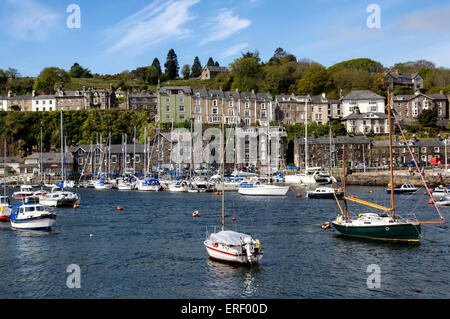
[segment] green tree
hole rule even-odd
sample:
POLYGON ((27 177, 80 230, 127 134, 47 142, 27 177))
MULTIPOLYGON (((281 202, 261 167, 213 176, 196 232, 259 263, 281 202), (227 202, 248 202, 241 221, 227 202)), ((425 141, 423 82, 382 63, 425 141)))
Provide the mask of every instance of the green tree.
POLYGON ((182 68, 181 74, 182 74, 184 79, 189 79, 190 73, 191 73, 191 69, 189 65, 187 64, 185 64, 182 68))
POLYGON ((191 72, 191 77, 199 77, 202 73, 202 66, 200 61, 198 57, 199 56, 196 56, 192 65, 191 72))
POLYGON ((178 77, 179 67, 177 56, 174 50, 170 49, 167 56, 167 60, 165 64, 165 71, 167 75, 169 80, 172 80, 178 77))
POLYGON ((89 69, 81 67, 78 63, 74 63, 69 72, 69 76, 75 78, 91 78, 93 77, 89 69))
POLYGON ((346 70, 360 70, 365 71, 371 74, 379 73, 383 72, 384 68, 382 64, 367 58, 361 58, 357 59, 354 59, 341 62, 331 66, 328 70, 331 75, 339 71, 346 70))
POLYGON ((297 94, 306 94, 317 95, 327 91, 330 85, 330 78, 328 74, 327 69, 321 65, 315 64, 310 67, 305 73, 303 77, 298 81, 297 90, 297 94))
POLYGON ((215 64, 213 59, 212 58, 211 56, 208 60, 206 65, 209 66, 214 66, 214 64, 215 64))
POLYGON ((150 84, 155 85, 159 82, 158 81, 160 74, 158 70, 154 65, 147 67, 145 74, 145 81, 150 84))
POLYGON ((436 127, 438 115, 437 110, 433 109, 429 109, 427 110, 423 110, 417 117, 417 119, 419 123, 422 127, 436 127))
POLYGON ((155 57, 152 63, 152 67, 153 65, 157 70, 159 75, 160 74, 162 73, 161 68, 161 66, 159 60, 156 58, 155 57))
POLYGON ((33 89, 38 92, 42 91, 48 94, 53 94, 58 88, 70 83, 70 77, 68 73, 64 70, 56 67, 48 67, 41 71, 40 75, 36 79, 34 83, 33 89))

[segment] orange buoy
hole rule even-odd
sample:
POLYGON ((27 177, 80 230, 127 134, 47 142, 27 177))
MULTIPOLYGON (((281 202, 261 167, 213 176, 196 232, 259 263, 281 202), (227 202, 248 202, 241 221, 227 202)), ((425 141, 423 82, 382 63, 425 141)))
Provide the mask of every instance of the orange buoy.
POLYGON ((302 196, 301 193, 297 193, 297 197, 300 198, 302 196))
POLYGON ((233 219, 231 220, 236 221, 236 218, 234 217, 231 218, 233 219))
POLYGON ((121 211, 122 209, 123 211, 123 207, 119 207, 121 206, 117 207, 117 210, 121 211))
POLYGON ((78 204, 74 204, 73 207, 74 208, 78 208, 80 206, 78 204))
POLYGON ((430 198, 428 202, 430 204, 434 204, 434 200, 430 198))
POLYGON ((216 197, 218 194, 219 196, 219 192, 215 192, 216 197))
POLYGON ((200 215, 200 214, 198 211, 194 211, 192 215, 194 216, 192 217, 199 217, 200 215))

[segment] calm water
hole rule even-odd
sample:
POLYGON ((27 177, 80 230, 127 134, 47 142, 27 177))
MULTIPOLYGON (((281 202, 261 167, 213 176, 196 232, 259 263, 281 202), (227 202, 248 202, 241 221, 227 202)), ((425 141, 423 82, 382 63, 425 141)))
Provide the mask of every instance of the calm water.
MULTIPOLYGON (((211 261, 203 245, 206 227, 221 224, 221 197, 210 193, 197 194, 147 193, 110 190, 79 189, 81 208, 57 209, 57 226, 52 233, 11 231, 8 224, 2 224, 0 231, 0 298, 449 298, 449 226, 424 225, 421 245, 397 244, 350 239, 339 236, 333 229, 324 231, 320 227, 323 222, 333 220, 339 212, 334 200, 307 199, 304 192, 301 198, 296 197, 298 189, 281 198, 267 198, 245 197, 236 193, 226 193, 226 226, 252 235, 260 240, 265 254, 260 266, 251 268, 234 266, 211 261), (69 264, 78 264, 81 270, 81 289, 69 289, 65 283, 70 274, 66 271, 69 264), (381 271, 381 288, 369 289, 366 282, 369 275, 366 271, 369 264, 377 264, 381 271), (191 216, 196 209, 202 214, 198 219, 191 216), (117 206, 125 207, 122 211, 115 210, 117 206)), ((399 212, 415 213, 419 219, 436 220, 437 214, 421 189, 417 194, 410 196, 398 196, 399 212)), ((384 188, 348 187, 351 194, 389 206, 384 188)), ((441 207, 442 214, 448 221, 450 207, 441 207)), ((355 210, 359 206, 349 205, 355 210)))

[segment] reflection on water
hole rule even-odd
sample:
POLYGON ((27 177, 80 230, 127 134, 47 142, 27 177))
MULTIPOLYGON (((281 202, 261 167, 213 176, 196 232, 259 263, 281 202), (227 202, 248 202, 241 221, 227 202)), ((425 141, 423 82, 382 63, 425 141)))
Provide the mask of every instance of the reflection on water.
POLYGON ((208 258, 206 262, 208 272, 205 284, 209 289, 213 295, 214 298, 252 298, 256 293, 258 289, 258 285, 256 278, 261 272, 262 267, 257 265, 243 265, 222 262, 213 260, 208 258))

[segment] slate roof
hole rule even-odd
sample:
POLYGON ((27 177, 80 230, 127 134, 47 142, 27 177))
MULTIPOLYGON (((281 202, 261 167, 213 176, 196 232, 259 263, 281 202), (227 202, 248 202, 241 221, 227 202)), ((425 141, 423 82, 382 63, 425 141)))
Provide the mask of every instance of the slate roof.
POLYGON ((370 112, 366 113, 353 113, 344 118, 343 120, 348 120, 367 119, 387 119, 388 117, 385 113, 373 112, 370 112), (372 115, 375 115, 375 117, 370 116, 372 115))
POLYGON ((385 100, 385 98, 371 91, 367 90, 354 90, 350 92, 347 95, 342 98, 342 100, 351 100, 366 99, 364 100, 371 99, 381 99, 385 100))
MULTIPOLYGON (((338 136, 332 137, 332 144, 370 144, 370 139, 365 136, 350 136, 346 135, 348 136, 338 136)), ((308 145, 313 144, 318 144, 329 145, 330 141, 329 136, 313 137, 308 136, 308 145)), ((302 137, 301 138, 297 138, 297 142, 300 146, 305 144, 305 139, 306 138, 302 137)))

